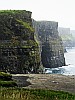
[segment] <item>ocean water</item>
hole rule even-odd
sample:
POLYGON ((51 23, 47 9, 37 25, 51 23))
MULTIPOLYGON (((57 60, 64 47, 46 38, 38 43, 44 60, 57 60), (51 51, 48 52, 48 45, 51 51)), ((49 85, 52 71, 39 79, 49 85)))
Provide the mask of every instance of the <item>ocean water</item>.
POLYGON ((54 73, 52 74, 57 74, 70 75, 75 75, 75 46, 74 48, 68 49, 67 48, 67 52, 63 55, 65 56, 66 66, 64 66, 56 68, 50 68, 47 70, 46 68, 46 73, 50 74, 54 73))

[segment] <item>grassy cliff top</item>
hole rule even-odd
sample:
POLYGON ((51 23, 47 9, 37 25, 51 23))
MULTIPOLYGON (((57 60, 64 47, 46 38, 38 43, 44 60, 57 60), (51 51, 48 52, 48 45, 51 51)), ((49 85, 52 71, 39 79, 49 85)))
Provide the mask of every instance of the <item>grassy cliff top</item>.
POLYGON ((22 10, 0 10, 0 14, 5 13, 14 13, 12 14, 19 13, 26 13, 24 12, 28 13, 32 13, 30 11, 22 10))

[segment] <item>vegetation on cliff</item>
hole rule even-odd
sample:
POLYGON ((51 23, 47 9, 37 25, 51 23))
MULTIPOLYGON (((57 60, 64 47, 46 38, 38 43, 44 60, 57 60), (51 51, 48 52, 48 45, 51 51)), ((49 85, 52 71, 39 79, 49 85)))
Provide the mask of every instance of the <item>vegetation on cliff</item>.
POLYGON ((70 34, 62 34, 60 35, 63 41, 73 41, 74 37, 70 34))
POLYGON ((30 24, 21 20, 16 19, 17 23, 18 22, 26 28, 30 30, 30 32, 34 32, 34 30, 30 25, 30 24))

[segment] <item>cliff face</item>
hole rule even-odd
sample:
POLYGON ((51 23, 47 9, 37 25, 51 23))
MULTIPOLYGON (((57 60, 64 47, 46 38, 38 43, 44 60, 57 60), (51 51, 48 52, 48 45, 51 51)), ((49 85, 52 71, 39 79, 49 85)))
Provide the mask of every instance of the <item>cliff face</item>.
POLYGON ((40 61, 39 48, 38 43, 34 37, 34 30, 32 26, 31 12, 23 10, 15 10, 17 11, 13 10, 3 10, 1 11, 0 12, 0 70, 9 72, 14 73, 26 73, 30 72, 37 73, 38 69, 39 69, 40 61))
POLYGON ((3 10, 1 11, 0 12, 0 70, 5 71, 12 73, 38 73, 39 69, 41 69, 40 64, 41 61, 44 67, 51 67, 49 68, 57 67, 61 66, 65 64, 64 58, 64 54, 63 50, 62 41, 60 37, 58 35, 58 24, 57 22, 45 21, 35 22, 34 20, 32 24, 31 13, 31 12, 23 10, 3 10))
POLYGON ((35 33, 37 34, 38 32, 38 36, 41 46, 40 45, 41 49, 41 60, 44 67, 52 68, 57 67, 59 67, 65 65, 64 53, 62 44, 62 40, 61 39, 58 35, 58 23, 57 22, 47 21, 38 21, 40 22, 36 22, 36 25, 34 22, 34 24, 36 31, 35 33))

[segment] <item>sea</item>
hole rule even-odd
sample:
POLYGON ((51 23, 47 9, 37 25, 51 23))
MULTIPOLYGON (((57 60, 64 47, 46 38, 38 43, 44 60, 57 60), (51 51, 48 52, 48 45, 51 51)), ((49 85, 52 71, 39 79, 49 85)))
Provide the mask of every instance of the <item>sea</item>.
POLYGON ((75 47, 71 47, 73 48, 69 48, 65 49, 68 51, 65 53, 64 54, 65 58, 66 66, 64 66, 56 68, 45 68, 45 73, 50 74, 56 74, 69 75, 75 75, 75 47))

